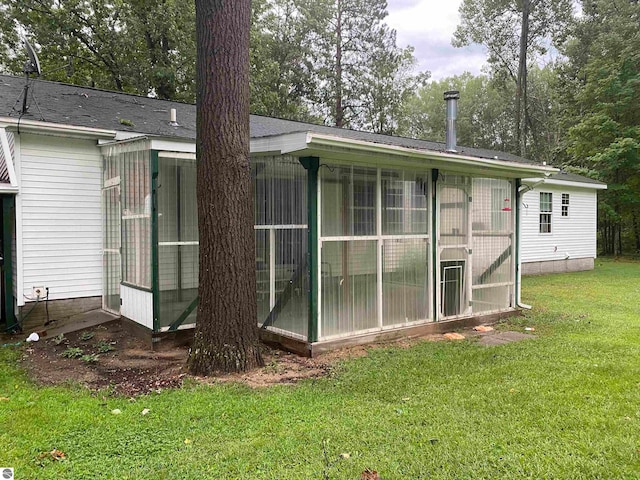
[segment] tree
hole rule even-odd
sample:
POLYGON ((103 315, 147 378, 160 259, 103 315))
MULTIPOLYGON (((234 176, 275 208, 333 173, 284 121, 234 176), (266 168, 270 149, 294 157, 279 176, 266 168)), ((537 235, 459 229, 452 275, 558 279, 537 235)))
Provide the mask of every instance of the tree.
POLYGON ((458 144, 472 147, 505 150, 512 150, 514 139, 511 119, 512 113, 509 103, 504 103, 502 91, 496 88, 491 79, 485 75, 474 76, 467 72, 461 75, 434 81, 421 87, 415 95, 405 103, 406 112, 400 126, 400 134, 413 137, 444 142, 446 131, 446 113, 443 93, 448 90, 460 90, 460 96, 457 123, 457 132, 458 144))
POLYGON ((494 71, 494 78, 513 81, 516 85, 514 100, 514 128, 519 154, 525 157, 528 143, 528 131, 531 120, 528 107, 528 70, 538 61, 538 56, 547 52, 550 45, 558 45, 562 42, 566 26, 572 19, 572 0, 463 0, 460 9, 461 22, 456 29, 453 42, 454 46, 464 46, 474 43, 484 45, 488 51, 488 60, 494 71))
POLYGON ((237 0, 231 3, 220 0, 196 0, 197 74, 197 193, 199 236, 199 298, 196 329, 189 362, 192 373, 206 375, 218 371, 227 372, 244 371, 262 364, 258 340, 253 206, 249 162, 249 54, 250 0, 237 0))
POLYGON ((251 112, 256 114, 303 121, 318 121, 310 112, 309 98, 313 90, 313 69, 306 63, 311 53, 305 40, 307 34, 291 0, 252 0, 251 46, 251 73, 250 77, 251 95, 251 112))
POLYGON ((360 129, 382 134, 392 135, 397 133, 399 124, 402 120, 405 111, 403 107, 410 97, 414 95, 420 86, 425 85, 430 75, 429 71, 413 75, 415 60, 412 46, 401 49, 395 46, 395 31, 385 29, 386 34, 381 36, 366 57, 368 68, 361 74, 362 88, 360 95, 360 115, 354 119, 353 126, 360 129))
POLYGON ((308 97, 313 109, 326 123, 341 127, 364 128, 387 133, 393 130, 394 123, 392 110, 398 108, 407 88, 417 84, 411 76, 411 68, 414 62, 412 50, 397 48, 395 32, 382 22, 387 15, 386 0, 293 0, 298 12, 297 17, 308 34, 302 44, 310 54, 304 65, 310 72, 312 94, 308 97), (399 85, 398 94, 394 91, 399 85))
POLYGON ((631 0, 596 0, 583 3, 583 13, 564 51, 567 59, 560 70, 560 80, 564 114, 563 125, 570 130, 567 140, 567 164, 581 172, 608 183, 608 190, 601 194, 599 200, 599 223, 602 249, 604 254, 621 254, 626 250, 640 251, 640 163, 640 112, 637 107, 640 102, 640 39, 637 34, 637 27, 640 20, 640 4, 631 0))
POLYGON ((23 31, 37 45, 45 79, 155 96, 160 98, 192 101, 194 97, 195 33, 194 5, 190 2, 184 3, 177 0, 114 0, 110 2, 93 0, 3 0, 3 15, 0 21, 0 40, 5 49, 0 51, 0 61, 10 73, 21 74, 23 61, 18 31, 23 31))

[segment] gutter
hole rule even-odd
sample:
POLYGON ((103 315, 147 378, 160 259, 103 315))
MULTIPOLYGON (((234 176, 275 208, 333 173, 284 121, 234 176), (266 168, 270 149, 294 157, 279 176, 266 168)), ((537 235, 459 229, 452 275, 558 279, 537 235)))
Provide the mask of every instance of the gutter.
POLYGON ((25 133, 33 133, 65 137, 80 138, 103 139, 112 139, 116 137, 116 130, 110 130, 46 122, 30 120, 22 118, 4 117, 0 117, 0 128, 5 128, 18 134, 25 133))

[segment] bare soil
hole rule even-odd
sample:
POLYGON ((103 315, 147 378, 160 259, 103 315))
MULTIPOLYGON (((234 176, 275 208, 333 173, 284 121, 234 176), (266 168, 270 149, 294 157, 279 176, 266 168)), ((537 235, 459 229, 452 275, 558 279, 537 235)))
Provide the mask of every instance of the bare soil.
MULTIPOLYGON (((112 393, 131 397, 181 386, 186 379, 204 383, 239 382, 255 388, 279 384, 291 384, 303 379, 322 377, 328 375, 340 360, 367 355, 369 349, 390 345, 384 344, 350 347, 326 353, 314 358, 306 358, 290 353, 263 346, 264 367, 245 373, 203 378, 191 376, 187 370, 188 347, 179 347, 166 351, 153 351, 140 339, 130 334, 118 320, 68 334, 63 337, 42 337, 39 342, 32 343, 24 350, 23 365, 35 382, 42 385, 81 384, 92 390, 109 389, 112 393), (68 358, 62 354, 71 353, 74 348, 78 358, 68 358)), ((391 343, 396 347, 407 348, 419 341, 445 341, 444 335, 428 335, 420 338, 405 338, 391 343)), ((492 336, 499 333, 479 334, 470 330, 464 330, 466 336, 492 336)))
POLYGON ((61 339, 57 337, 43 337, 37 342, 28 344, 21 362, 33 380, 42 385, 81 384, 93 390, 110 389, 113 393, 126 396, 134 396, 181 386, 186 379, 207 383, 235 381, 255 387, 294 383, 301 379, 327 376, 335 362, 343 358, 366 355, 365 347, 356 347, 333 352, 311 359, 263 346, 263 356, 265 367, 241 374, 234 374, 205 378, 191 376, 187 370, 188 347, 179 347, 166 351, 153 351, 140 339, 130 334, 118 320, 101 325, 67 334, 61 339), (63 354, 79 348, 85 357, 67 358, 63 354), (111 346, 112 351, 104 352, 105 345, 111 346))

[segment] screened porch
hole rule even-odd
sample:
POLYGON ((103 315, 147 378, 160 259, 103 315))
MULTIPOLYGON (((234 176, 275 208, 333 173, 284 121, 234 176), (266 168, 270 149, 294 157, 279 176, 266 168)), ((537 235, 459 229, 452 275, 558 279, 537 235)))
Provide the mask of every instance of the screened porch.
MULTIPOLYGON (((267 332, 310 344, 513 309, 515 305, 515 180, 474 176, 437 170, 425 163, 397 168, 390 162, 372 166, 285 155, 256 155, 251 158, 255 221, 257 324, 267 332)), ((104 222, 104 282, 103 309, 120 314, 156 333, 191 328, 196 324, 198 273, 198 244, 195 147, 192 142, 143 138, 104 144, 103 218, 104 222)))

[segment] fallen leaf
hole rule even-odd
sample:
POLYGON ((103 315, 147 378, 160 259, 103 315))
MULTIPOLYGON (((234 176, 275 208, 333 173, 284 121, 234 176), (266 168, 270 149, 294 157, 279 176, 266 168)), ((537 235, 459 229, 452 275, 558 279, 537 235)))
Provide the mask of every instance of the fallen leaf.
POLYGON ((57 449, 55 449, 50 452, 50 454, 52 459, 57 461, 64 460, 66 456, 65 453, 57 449))
POLYGON ((350 458, 350 454, 348 453, 342 453, 341 452, 340 457, 344 459, 348 459, 350 458))
POLYGON ((361 474, 360 480, 381 480, 381 478, 378 473, 377 471, 366 468, 361 474))
POLYGON ((474 327, 473 330, 479 332, 489 332, 494 330, 493 327, 484 325, 481 325, 474 327))
POLYGON ((141 415, 148 415, 146 414, 150 413, 150 409, 146 408, 142 410, 141 415))
POLYGON ((454 332, 452 332, 444 334, 444 337, 450 340, 464 340, 465 338, 464 336, 458 333, 454 332))
POLYGON ((184 443, 187 444, 187 445, 192 443, 192 441, 191 440, 187 438, 187 439, 184 440, 184 443))
POLYGON ((122 413, 121 410, 116 408, 116 409, 111 410, 111 413, 114 415, 118 415, 122 413))
POLYGON ((9 401, 9 398, 7 397, 0 397, 0 401, 9 401))

